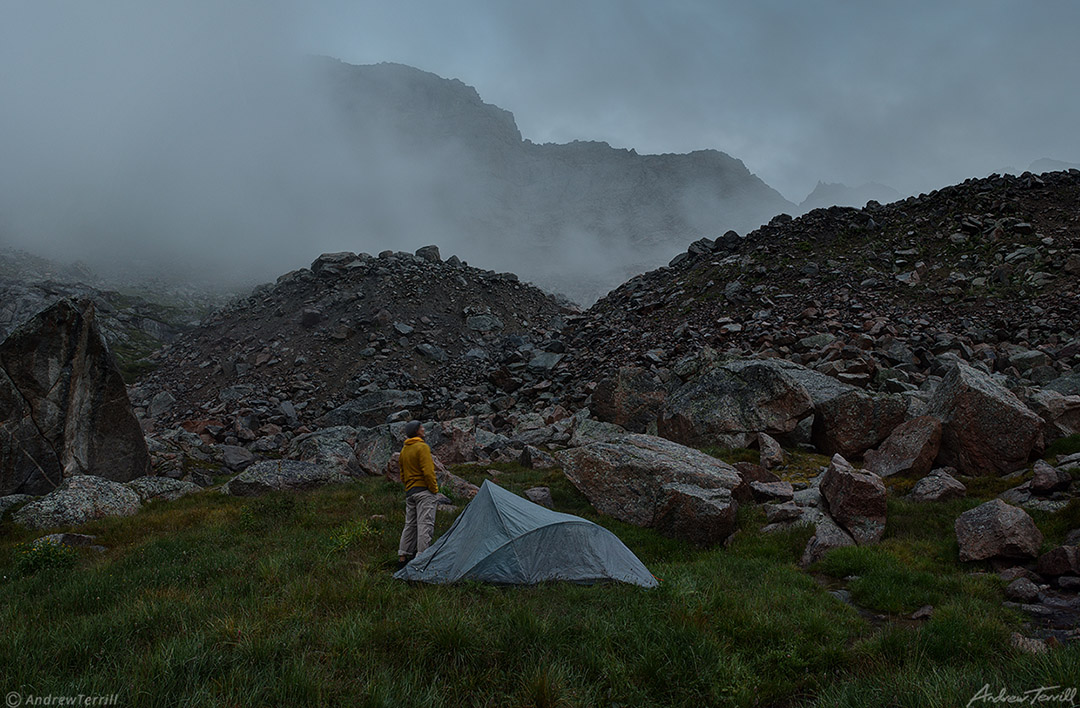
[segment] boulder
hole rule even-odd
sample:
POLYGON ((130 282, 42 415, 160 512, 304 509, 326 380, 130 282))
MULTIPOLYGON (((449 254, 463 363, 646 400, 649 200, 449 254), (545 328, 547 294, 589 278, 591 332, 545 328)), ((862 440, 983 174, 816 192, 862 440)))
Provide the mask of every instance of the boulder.
POLYGON ((811 434, 814 445, 825 454, 840 454, 847 458, 859 458, 865 450, 879 445, 906 416, 907 402, 899 395, 872 395, 863 390, 816 371, 784 362, 785 372, 807 391, 811 398, 813 418, 811 434))
POLYGON ((832 519, 825 515, 817 522, 815 533, 808 541, 800 561, 801 566, 806 567, 820 560, 827 552, 836 548, 854 546, 856 542, 850 534, 842 528, 832 519))
POLYGON ((1039 574, 1047 577, 1070 576, 1080 575, 1080 547, 1064 545, 1052 549, 1038 558, 1036 569, 1039 574))
POLYGON ((1024 400, 1025 404, 1034 412, 1042 418, 1046 426, 1045 433, 1047 442, 1080 433, 1080 395, 1073 395, 1067 396, 1051 389, 1030 389, 1024 400))
POLYGON ((958 361, 950 369, 937 389, 930 403, 930 414, 942 421, 942 439, 937 463, 954 467, 964 476, 1002 475, 1025 467, 1029 459, 1042 453, 1044 447, 1043 420, 1019 401, 1014 394, 983 372, 958 361))
POLYGON ((955 531, 959 547, 959 557, 961 561, 981 560, 998 557, 1017 558, 1035 558, 1044 538, 1031 518, 1023 509, 1010 505, 999 499, 994 499, 961 514, 955 522, 955 531))
POLYGON ((522 450, 518 463, 527 468, 543 470, 558 467, 558 462, 551 455, 544 451, 530 445, 525 445, 522 450))
POLYGON ((479 446, 476 437, 476 426, 475 419, 469 418, 458 418, 428 425, 432 428, 426 440, 431 447, 433 455, 438 458, 446 464, 458 464, 477 460, 477 450, 479 446))
POLYGON ((748 447, 761 431, 779 438, 794 432, 800 421, 812 414, 812 402, 806 390, 790 376, 784 364, 773 360, 737 360, 710 368, 694 380, 678 388, 667 400, 658 419, 658 435, 685 445, 699 446, 748 447))
POLYGON ((241 472, 255 462, 255 455, 246 448, 236 445, 222 445, 221 450, 224 464, 230 470, 234 472, 241 472))
POLYGON ((553 500, 549 487, 533 487, 525 491, 525 496, 534 503, 553 510, 553 500))
POLYGON ((599 381, 592 395, 591 410, 598 420, 616 424, 631 432, 644 433, 657 422, 668 395, 667 388, 652 372, 639 367, 621 367, 614 376, 604 378, 599 381))
POLYGON ((292 440, 288 447, 286 455, 290 459, 312 463, 344 476, 356 476, 363 472, 354 450, 358 434, 356 429, 346 426, 336 426, 301 435, 292 440))
POLYGON ((907 404, 902 396, 894 394, 872 395, 853 386, 843 392, 814 403, 814 419, 811 437, 816 448, 824 454, 837 454, 854 459, 862 456, 865 451, 878 445, 890 435, 906 418, 907 404))
POLYGON ((275 491, 296 491, 312 489, 330 484, 347 482, 351 478, 337 470, 308 462, 282 459, 258 462, 234 477, 221 488, 224 493, 236 496, 258 496, 275 491))
POLYGON ((112 516, 128 516, 136 513, 141 506, 138 493, 121 483, 92 475, 76 475, 66 479, 54 490, 41 498, 27 504, 15 513, 14 520, 21 525, 39 529, 63 526, 77 526, 96 519, 112 516))
POLYGON ((594 442, 556 453, 556 458, 562 463, 565 475, 589 500, 598 511, 634 525, 653 528, 666 535, 705 545, 722 541, 734 531, 737 503, 731 493, 741 482, 740 476, 730 465, 698 451, 661 438, 638 434, 628 434, 618 439, 594 442))
POLYGON ((949 468, 941 468, 933 471, 917 482, 908 496, 911 500, 920 502, 941 501, 958 498, 963 498, 966 494, 966 486, 954 478, 947 470, 949 468))
POLYGON ((779 442, 769 435, 765 433, 758 433, 759 460, 760 465, 766 469, 771 469, 784 465, 786 460, 784 452, 779 442))
POLYGON ((346 426, 355 428, 379 426, 387 422, 387 418, 390 414, 406 409, 415 409, 423 404, 424 398, 422 393, 415 391, 404 391, 390 389, 365 392, 356 398, 328 412, 316 421, 322 427, 346 426))
POLYGON ((188 494, 202 491, 202 487, 192 482, 156 476, 144 476, 126 483, 128 487, 135 491, 142 503, 154 500, 172 501, 188 494))
POLYGON ((872 473, 858 471, 840 455, 835 454, 821 479, 820 489, 829 514, 846 530, 859 545, 876 544, 884 534, 886 519, 886 489, 880 477, 872 473))
POLYGON ((1014 580, 1005 588, 1005 596, 1012 600, 1029 603, 1037 600, 1040 592, 1039 587, 1030 579, 1021 577, 1014 580))
POLYGON ((1037 460, 1033 469, 1034 474, 1030 484, 1030 489, 1034 494, 1047 495, 1053 492, 1068 489, 1072 480, 1071 476, 1068 472, 1056 468, 1041 460, 1037 460))
POLYGON ((922 477, 931 471, 939 450, 942 428, 941 421, 930 416, 921 416, 898 425, 878 449, 867 451, 865 455, 865 469, 882 477, 898 474, 922 477))
POLYGON ((792 501, 787 501, 780 503, 768 503, 763 506, 766 515, 766 519, 769 524, 777 524, 799 520, 803 514, 803 509, 792 501))
POLYGON ((792 485, 786 481, 772 482, 763 482, 755 481, 750 483, 750 486, 754 500, 760 502, 785 502, 793 500, 794 491, 792 485))
POLYGON ((596 420, 588 417, 589 411, 584 409, 574 416, 574 420, 569 447, 579 447, 593 442, 612 441, 622 438, 629 434, 625 429, 617 425, 596 420))
POLYGON ((134 415, 121 374, 97 327, 92 301, 61 300, 20 326, 0 344, 0 496, 18 493, 41 495, 54 490, 69 476, 94 476, 124 482, 150 473, 150 460, 140 424, 134 415))
POLYGON ((399 452, 404 441, 404 433, 401 433, 400 438, 393 433, 390 425, 382 425, 371 428, 360 428, 355 431, 354 455, 360 471, 370 476, 378 476, 384 474, 388 462, 394 454, 399 452))

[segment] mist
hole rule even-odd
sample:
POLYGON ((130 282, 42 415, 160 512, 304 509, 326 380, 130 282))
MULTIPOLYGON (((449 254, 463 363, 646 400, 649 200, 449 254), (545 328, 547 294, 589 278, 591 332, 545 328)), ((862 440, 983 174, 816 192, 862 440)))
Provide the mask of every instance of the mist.
MULTIPOLYGON (((493 183, 491 169, 464 144, 412 145, 354 104, 314 68, 324 54, 352 63, 401 62, 476 86, 482 99, 512 111, 526 141, 602 140, 643 153, 682 152, 711 148, 727 152, 796 203, 820 180, 855 185, 875 179, 908 195, 1010 167, 1021 169, 1041 157, 1080 162, 1074 135, 1079 103, 1070 83, 1077 62, 1068 39, 1078 13, 1076 3, 967 2, 944 10, 931 3, 879 11, 840 2, 798 7, 691 2, 668 8, 633 0, 583 5, 557 1, 541 10, 480 0, 459 3, 270 2, 113 2, 7 2, 0 28, 0 243, 101 270, 160 270, 179 279, 197 277, 233 284, 270 280, 326 251, 412 250, 432 242, 480 267, 521 272, 540 266, 570 282, 596 271, 608 287, 630 272, 657 265, 678 250, 675 243, 643 243, 638 251, 621 252, 580 224, 526 224, 548 240, 515 242, 516 215, 472 212, 477 201, 508 198, 515 185, 493 183)), ((711 195, 682 194, 685 223, 709 236, 711 195)), ((758 214, 749 209, 737 229, 751 229, 758 214)))

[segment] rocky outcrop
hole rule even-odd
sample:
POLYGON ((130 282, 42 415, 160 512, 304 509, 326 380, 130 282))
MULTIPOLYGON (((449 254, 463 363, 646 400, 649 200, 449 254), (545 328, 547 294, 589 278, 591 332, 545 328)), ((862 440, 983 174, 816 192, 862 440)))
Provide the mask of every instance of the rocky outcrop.
POLYGON ((782 438, 793 432, 801 420, 812 414, 812 402, 806 390, 790 376, 785 365, 769 360, 736 360, 713 367, 690 382, 677 389, 668 399, 657 422, 659 435, 684 445, 701 446, 746 447, 755 441, 759 432, 782 438))
POLYGON ((16 493, 45 494, 58 487, 64 479, 78 475, 92 475, 123 482, 150 473, 150 461, 142 431, 132 411, 122 377, 95 324, 93 303, 62 300, 19 327, 0 346, 0 495, 16 493))
POLYGON ((1023 509, 1009 505, 999 499, 994 499, 960 515, 955 522, 955 531, 959 547, 959 557, 961 561, 981 560, 998 557, 1017 558, 1035 558, 1044 538, 1031 518, 1023 509))
POLYGON ((567 478, 584 494, 598 511, 634 525, 653 528, 664 534, 702 544, 717 543, 727 538, 734 529, 737 504, 731 493, 741 482, 739 475, 730 465, 692 449, 661 438, 637 434, 630 434, 614 440, 594 442, 557 453, 567 478))
POLYGON ((77 475, 65 479, 60 486, 42 497, 25 505, 15 513, 14 520, 21 525, 41 529, 64 526, 77 526, 96 519, 113 516, 128 516, 136 513, 141 506, 139 494, 124 484, 92 475, 77 475))
POLYGON ((970 476, 1002 475, 1025 467, 1033 456, 1040 455, 1044 448, 1043 420, 1020 402, 1015 395, 984 373, 959 361, 950 369, 931 400, 929 413, 942 421, 943 429, 938 464, 955 467, 960 474, 970 476))
POLYGON ((307 462, 291 460, 269 460, 256 463, 243 472, 234 477, 221 488, 224 493, 236 496, 258 496, 275 491, 299 491, 312 489, 331 484, 348 482, 351 478, 337 470, 307 462))
POLYGON ((897 426, 881 446, 876 450, 868 450, 865 455, 865 470, 883 477, 897 474, 923 478, 931 469, 939 451, 942 427, 940 421, 930 416, 920 416, 897 426))
POLYGON ((885 532, 886 514, 886 490, 881 478, 872 473, 858 471, 838 453, 832 459, 821 479, 820 488, 829 513, 852 537, 860 545, 867 545, 879 542, 885 532))

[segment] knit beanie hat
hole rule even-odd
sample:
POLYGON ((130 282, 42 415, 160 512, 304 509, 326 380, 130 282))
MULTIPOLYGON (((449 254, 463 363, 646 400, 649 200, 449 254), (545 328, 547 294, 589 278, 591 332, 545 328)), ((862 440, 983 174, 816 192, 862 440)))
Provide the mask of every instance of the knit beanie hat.
POLYGON ((410 438, 416 436, 417 432, 421 426, 421 422, 417 420, 413 420, 406 423, 404 429, 406 436, 410 438))

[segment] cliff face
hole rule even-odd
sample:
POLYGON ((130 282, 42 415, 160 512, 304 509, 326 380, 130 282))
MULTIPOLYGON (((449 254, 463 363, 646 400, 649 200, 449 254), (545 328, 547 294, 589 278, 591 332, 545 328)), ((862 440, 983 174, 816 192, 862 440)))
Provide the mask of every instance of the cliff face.
POLYGON ((700 237, 714 237, 730 229, 747 232, 779 213, 794 211, 796 207, 750 172, 741 161, 713 149, 684 154, 646 155, 596 142, 542 145, 523 140, 511 113, 482 101, 474 88, 402 65, 353 66, 322 59, 314 67, 339 109, 357 158, 380 166, 378 182, 351 186, 371 217, 362 228, 429 230, 433 241, 462 243, 461 255, 482 260, 486 266, 515 270, 525 278, 588 303, 631 276, 659 265, 700 237))

